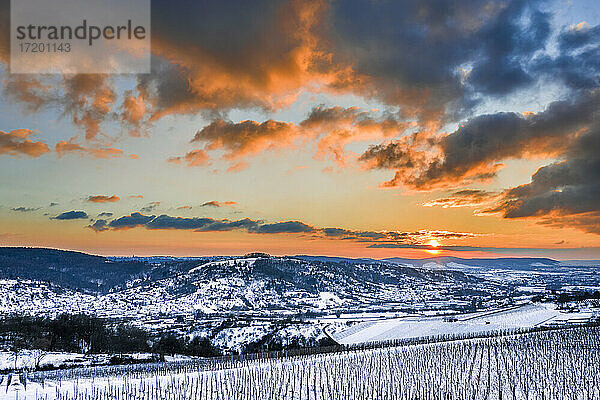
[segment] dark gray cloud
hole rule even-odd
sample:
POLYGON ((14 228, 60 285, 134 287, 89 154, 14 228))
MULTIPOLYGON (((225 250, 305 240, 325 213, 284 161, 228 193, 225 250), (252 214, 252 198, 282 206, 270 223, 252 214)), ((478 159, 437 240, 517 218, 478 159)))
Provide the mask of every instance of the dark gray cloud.
POLYGON ((32 212, 36 211, 40 209, 39 207, 35 208, 29 207, 25 207, 21 206, 19 207, 11 208, 12 211, 19 212, 23 212, 25 213, 32 212))
POLYGON ((152 230, 174 229, 177 230, 189 230, 201 232, 241 230, 253 231, 259 228, 260 222, 247 218, 233 221, 225 219, 220 220, 206 217, 195 217, 191 218, 179 217, 175 217, 164 214, 159 216, 152 215, 148 216, 140 213, 132 213, 131 215, 118 218, 107 224, 109 228, 117 229, 141 227, 152 230))
POLYGON ((572 227, 593 233, 600 234, 600 152, 600 125, 596 125, 594 128, 578 137, 574 145, 569 149, 564 160, 539 168, 532 177, 530 183, 518 186, 507 190, 497 205, 484 211, 490 213, 500 213, 505 218, 536 218, 543 224, 560 227, 572 227))
POLYGON ((392 143, 387 143, 371 146, 360 156, 359 160, 368 164, 370 168, 379 169, 412 169, 416 167, 418 163, 413 158, 411 146, 403 142, 390 142, 392 143))
POLYGON ((192 218, 174 217, 163 214, 146 223, 146 227, 149 229, 173 229, 196 230, 200 229, 214 222, 214 219, 210 218, 192 218))
MULTIPOLYGON (((332 3, 331 20, 334 56, 352 63, 357 73, 374 84, 371 88, 379 97, 389 102, 417 108, 422 117, 435 117, 473 105, 476 98, 482 95, 504 95, 526 86, 537 80, 528 70, 528 63, 537 50, 543 49, 550 34, 550 15, 539 9, 539 3, 520 0, 503 2, 471 0, 458 2, 450 0, 436 1, 368 2, 354 0, 332 3)), ((349 80, 348 85, 356 83, 349 80)))
POLYGON ((435 230, 425 230, 409 232, 391 231, 371 231, 349 230, 335 227, 337 228, 327 228, 319 229, 317 233, 325 237, 334 238, 342 240, 350 240, 362 242, 374 242, 387 243, 391 245, 402 244, 409 244, 422 243, 432 239, 462 239, 474 237, 478 235, 467 232, 458 232, 435 230))
POLYGON ((119 229, 126 229, 144 226, 155 218, 155 215, 147 216, 142 214, 138 212, 135 212, 130 215, 121 217, 110 221, 109 226, 110 228, 119 229))
POLYGON ((491 251, 504 249, 507 250, 510 248, 479 247, 475 246, 433 246, 425 244, 394 243, 375 243, 368 246, 368 248, 378 248, 401 249, 409 249, 432 250, 437 250, 460 251, 491 251))
POLYGON ((460 185, 471 181, 482 180, 495 176, 503 160, 533 156, 555 156, 565 154, 573 145, 581 130, 590 129, 590 125, 597 120, 600 111, 600 89, 581 93, 573 98, 554 102, 543 111, 537 114, 525 115, 514 113, 501 113, 482 115, 472 118, 449 135, 437 139, 432 143, 441 151, 441 155, 432 160, 419 158, 419 152, 401 141, 371 147, 359 158, 372 168, 385 169, 397 169, 396 175, 388 185, 395 186, 402 184, 422 189, 439 186, 460 185))
POLYGON ((326 228, 318 228, 302 221, 293 220, 268 223, 258 220, 247 218, 237 220, 221 219, 206 217, 177 217, 164 214, 159 216, 132 213, 131 215, 118 218, 111 221, 107 224, 101 223, 101 227, 116 229, 142 227, 152 230, 172 229, 179 230, 189 230, 199 232, 211 232, 241 230, 256 234, 278 234, 283 233, 312 234, 313 237, 346 240, 351 240, 363 242, 390 241, 405 241, 413 243, 433 238, 444 239, 457 239, 473 237, 477 235, 471 233, 444 231, 422 231, 408 232, 352 230, 334 227, 326 228))
POLYGON ((300 221, 287 221, 285 222, 279 222, 268 224, 264 224, 252 229, 251 232, 263 234, 292 233, 307 233, 314 232, 315 228, 307 224, 300 221))
POLYGON ((88 214, 84 211, 77 211, 73 210, 75 211, 70 211, 64 212, 52 218, 52 219, 59 220, 69 220, 84 219, 88 219, 88 214))
POLYGON ((564 52, 571 52, 575 50, 591 44, 597 46, 600 41, 600 26, 589 27, 585 22, 579 26, 574 26, 564 29, 558 37, 558 44, 560 49, 564 52))
POLYGON ((88 227, 96 232, 101 232, 105 231, 109 229, 107 222, 107 220, 101 219, 97 219, 93 224, 89 225, 88 226, 88 227))
POLYGON ((561 80, 569 87, 575 90, 583 90, 591 88, 596 88, 600 86, 600 60, 600 47, 596 47, 572 54, 564 55, 554 58, 547 56, 537 58, 532 68, 554 80, 555 82, 561 80))
POLYGON ((240 229, 250 231, 255 228, 259 226, 260 222, 247 218, 239 220, 234 221, 226 220, 215 220, 206 226, 202 228, 198 229, 198 231, 227 231, 240 229))
POLYGON ((141 212, 150 213, 158 207, 161 205, 160 201, 154 201, 156 202, 151 202, 147 204, 147 205, 140 209, 141 212))
POLYGON ((102 212, 98 214, 98 217, 112 217, 114 214, 111 212, 102 212))
POLYGON ((324 236, 337 237, 341 237, 347 235, 350 231, 345 229, 339 228, 324 228, 322 232, 326 235, 324 236))
POLYGON ((531 70, 537 74, 548 77, 555 81, 561 81, 569 87, 576 90, 595 88, 600 86, 600 44, 600 26, 590 27, 584 24, 576 27, 569 27, 563 30, 558 37, 559 55, 541 55, 533 59, 531 63, 531 70))
POLYGON ((507 4, 494 20, 482 27, 479 38, 482 44, 480 58, 475 64, 468 77, 468 84, 472 86, 474 92, 493 95, 504 95, 534 82, 535 78, 527 69, 529 61, 536 51, 543 49, 550 34, 550 14, 541 11, 533 6, 534 3, 526 1, 514 1, 507 4))
POLYGON ((355 231, 339 228, 323 228, 322 231, 326 237, 333 237, 347 239, 381 239, 388 238, 389 234, 381 232, 369 231, 355 231))
POLYGON ((137 228, 144 228, 150 230, 180 230, 198 232, 212 232, 243 231, 250 234, 272 235, 283 234, 298 234, 312 240, 316 239, 329 240, 348 240, 361 243, 370 244, 377 243, 391 246, 402 245, 419 245, 424 246, 430 239, 450 240, 472 238, 478 235, 470 232, 457 232, 437 230, 426 230, 410 232, 386 231, 351 230, 337 227, 319 228, 302 221, 295 220, 267 223, 263 221, 246 218, 237 220, 221 219, 206 217, 184 217, 170 216, 165 214, 158 216, 133 213, 130 215, 121 217, 108 222, 104 220, 98 220, 87 227, 97 232, 122 229, 137 228))

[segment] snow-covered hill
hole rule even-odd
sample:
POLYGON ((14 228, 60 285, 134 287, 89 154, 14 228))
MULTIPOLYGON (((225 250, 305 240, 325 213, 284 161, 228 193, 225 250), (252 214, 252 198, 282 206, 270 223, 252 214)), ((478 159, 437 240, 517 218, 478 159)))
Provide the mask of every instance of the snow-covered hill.
MULTIPOLYGON (((104 259, 93 256, 88 276, 107 282, 106 275, 111 277, 112 286, 93 291, 88 284, 66 284, 67 278, 84 267, 73 261, 73 255, 66 251, 64 266, 54 250, 50 262, 44 260, 40 249, 36 249, 36 259, 32 259, 32 271, 21 273, 6 263, 0 266, 0 275, 9 275, 11 279, 0 280, 0 313, 20 312, 49 315, 64 312, 88 312, 103 316, 119 318, 146 319, 168 316, 190 316, 203 314, 250 312, 292 314, 318 312, 329 310, 375 309, 401 305, 409 307, 426 302, 445 301, 463 302, 468 291, 478 290, 499 294, 503 290, 499 284, 490 285, 483 280, 459 271, 406 267, 391 263, 366 259, 356 260, 341 259, 323 260, 261 255, 250 257, 214 257, 191 259, 184 258, 104 259), (44 282, 42 273, 44 269, 55 271, 58 267, 62 272, 62 276, 57 279, 50 273, 50 282, 44 282)), ((21 265, 30 251, 26 249, 20 260, 21 265)), ((12 260, 19 256, 12 251, 12 260)), ((90 260, 83 258, 84 263, 90 260)))
POLYGON ((409 305, 426 300, 446 300, 450 298, 460 298, 463 289, 486 284, 461 272, 449 271, 433 271, 403 267, 387 263, 365 263, 308 261, 285 257, 261 257, 257 258, 235 258, 205 262, 184 272, 161 279, 141 281, 126 289, 113 292, 102 296, 102 303, 125 317, 133 312, 149 316, 162 314, 181 315, 195 312, 204 314, 240 312, 270 313, 275 312, 292 314, 323 311, 332 309, 373 308, 391 304, 409 305))

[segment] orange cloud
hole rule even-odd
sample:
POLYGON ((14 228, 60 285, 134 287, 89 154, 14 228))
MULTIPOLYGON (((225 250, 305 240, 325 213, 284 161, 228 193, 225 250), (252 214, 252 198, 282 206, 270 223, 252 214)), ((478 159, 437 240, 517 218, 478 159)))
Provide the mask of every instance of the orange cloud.
POLYGON ((179 164, 179 163, 184 162, 190 167, 195 166, 201 166, 208 165, 209 161, 209 158, 205 151, 201 150, 195 150, 187 153, 185 156, 179 157, 173 157, 168 159, 168 162, 179 164))
POLYGON ((122 117, 124 121, 131 123, 137 123, 143 119, 145 113, 145 109, 146 105, 141 97, 135 97, 131 95, 127 95, 124 100, 122 105, 123 111, 122 117))
POLYGON ((110 116, 112 106, 116 98, 116 93, 109 75, 89 74, 78 74, 74 75, 64 75, 61 80, 51 76, 34 77, 17 75, 11 75, 4 80, 4 92, 8 98, 23 104, 28 112, 36 112, 44 108, 53 108, 61 110, 62 114, 71 116, 73 124, 84 131, 86 139, 95 139, 101 131, 100 124, 110 116))
POLYGON ((245 162, 239 162, 232 165, 228 168, 227 168, 226 172, 239 172, 249 167, 249 163, 245 162))
POLYGON ((484 190, 464 189, 453 193, 448 197, 432 200, 422 204, 422 206, 429 207, 455 208, 462 207, 472 207, 491 202, 499 197, 499 193, 492 193, 484 190))
POLYGON ((67 141, 61 141, 56 144, 55 149, 59 158, 71 153, 79 154, 81 156, 87 155, 96 158, 102 159, 117 158, 122 156, 123 151, 119 149, 110 147, 85 147, 75 142, 75 138, 74 137, 67 141))
POLYGON ((146 112, 147 104, 141 95, 135 96, 129 90, 125 95, 121 108, 120 119, 123 125, 129 127, 129 134, 132 136, 140 136, 143 125, 146 121, 146 112))
MULTIPOLYGON (((219 3, 195 3, 183 8, 160 3, 153 4, 152 50, 156 60, 152 74, 138 76, 137 90, 124 93, 119 116, 123 124, 131 127, 132 134, 139 134, 140 124, 171 114, 194 114, 204 112, 213 116, 234 109, 280 109, 292 103, 302 91, 327 91, 336 94, 354 93, 369 97, 376 97, 394 106, 402 105, 405 118, 435 119, 438 125, 446 103, 460 95, 454 83, 437 82, 442 78, 450 79, 449 74, 437 71, 446 67, 430 62, 428 68, 436 67, 431 85, 412 84, 410 77, 421 73, 416 57, 391 56, 405 53, 395 46, 403 46, 402 35, 395 34, 391 44, 387 35, 395 30, 382 26, 371 29, 384 29, 384 34, 371 38, 376 43, 358 41, 348 32, 336 32, 341 10, 337 4, 322 0, 294 0, 274 3, 255 4, 241 3, 237 6, 239 18, 233 18, 229 6, 219 3), (401 65, 390 73, 388 63, 396 61, 401 65), (379 58, 374 49, 388 52, 379 58)), ((51 103, 60 107, 66 104, 66 111, 72 114, 74 123, 84 129, 88 138, 95 138, 100 131, 100 123, 109 116, 108 110, 116 101, 114 85, 105 75, 78 75, 51 84, 65 89, 64 101, 52 95, 37 96, 33 87, 14 91, 16 99, 34 108, 51 103)), ((402 18, 413 19, 425 31, 432 30, 431 21, 422 18, 423 13, 434 13, 425 6, 405 8, 402 18)), ((426 62, 438 59, 439 39, 427 38, 433 43, 420 43, 420 49, 430 49, 426 62)), ((462 19, 467 14, 463 8, 480 12, 472 5, 466 5, 449 17, 462 19)), ((453 47, 463 41, 449 34, 446 38, 453 47)), ((346 19, 361 18, 359 14, 341 12, 346 19)), ((13 86, 25 85, 26 81, 22 80, 13 86)), ((349 21, 357 29, 361 25, 349 21)))
POLYGON ((300 124, 303 129, 319 139, 317 143, 317 157, 331 156, 336 163, 341 166, 345 165, 347 158, 345 147, 348 143, 378 139, 396 136, 400 136, 412 123, 400 120, 398 115, 386 114, 377 118, 373 113, 361 110, 357 107, 328 107, 319 106, 314 108, 306 119, 300 124))
POLYGON ((97 195, 93 196, 89 196, 87 199, 88 202, 101 203, 112 202, 116 202, 120 200, 119 196, 114 195, 110 196, 102 195, 97 195))
POLYGON ((73 123, 84 130, 86 139, 94 139, 100 132, 100 123, 103 122, 111 110, 112 103, 115 101, 116 94, 107 75, 91 74, 78 74, 80 75, 66 76, 64 79, 64 87, 66 92, 64 98, 65 102, 66 112, 72 115, 73 123))
POLYGON ((325 56, 319 47, 318 30, 322 29, 326 6, 323 0, 308 0, 274 3, 265 7, 253 5, 237 11, 245 16, 236 27, 231 26, 228 34, 223 36, 214 24, 222 25, 230 11, 218 4, 198 4, 196 11, 187 13, 195 16, 193 24, 186 16, 175 10, 163 9, 153 28, 153 53, 166 61, 153 76, 141 77, 139 89, 151 107, 152 120, 168 114, 183 114, 196 113, 200 110, 216 111, 235 108, 250 108, 277 109, 290 104, 307 84, 317 85, 327 80, 327 73, 319 71, 313 66, 325 56), (185 34, 173 31, 173 21, 185 34), (203 40, 189 40, 200 36, 203 40), (182 19, 191 22, 182 24, 182 19))
POLYGON ((237 202, 233 201, 227 201, 223 202, 215 201, 209 201, 202 204, 201 203, 201 207, 205 207, 208 206, 213 207, 232 206, 237 205, 237 202))
MULTIPOLYGON (((202 157, 211 151, 224 150, 223 158, 227 160, 236 160, 254 155, 261 152, 292 147, 298 142, 314 139, 318 140, 316 157, 322 158, 328 156, 340 165, 344 165, 347 158, 345 147, 348 143, 377 139, 400 135, 414 123, 399 120, 398 115, 389 113, 379 116, 355 107, 343 108, 318 106, 313 109, 306 119, 298 125, 292 123, 270 120, 259 122, 248 120, 236 123, 218 118, 197 132, 191 143, 204 143, 202 157)), ((236 172, 247 167, 249 163, 237 161, 228 168, 227 172, 236 172)), ((170 160, 174 162, 182 161, 182 157, 175 157, 170 160)), ((187 165, 206 165, 204 164, 191 164, 187 165)))
MULTIPOLYGON (((419 2, 364 2, 349 9, 341 3, 324 0, 292 0, 260 3, 238 2, 235 13, 223 2, 199 2, 176 8, 167 2, 153 2, 152 50, 155 62, 152 73, 138 76, 137 89, 124 92, 122 104, 116 106, 116 85, 108 76, 92 75, 69 76, 59 82, 54 78, 35 80, 24 77, 10 78, 5 86, 7 93, 30 109, 52 106, 70 115, 76 125, 86 132, 86 139, 97 139, 104 120, 117 119, 136 136, 143 125, 169 114, 201 114, 222 118, 231 109, 272 111, 288 106, 303 92, 326 92, 336 94, 354 94, 379 101, 398 109, 403 119, 418 124, 420 135, 431 136, 446 122, 456 122, 456 115, 465 115, 483 96, 508 94, 535 82, 534 69, 577 82, 586 82, 586 72, 594 79, 593 63, 573 59, 576 48, 563 49, 565 58, 545 61, 549 66, 529 65, 548 40, 547 16, 527 1, 509 8, 505 3, 492 6, 486 2, 464 1, 449 7, 419 2), (507 37, 520 39, 500 43, 495 28, 505 26, 507 37), (444 23, 440 23, 440 12, 444 13, 444 23)), ((341 165, 345 162, 344 143, 355 135, 346 129, 335 127, 336 134, 328 135, 320 142, 319 153, 329 155, 341 165)), ((584 46, 596 36, 587 33, 591 28, 580 28, 570 33, 582 36, 570 45, 584 46)), ((6 35, 0 35, 0 44, 8 42, 6 35)), ((363 135, 369 127, 363 126, 363 135)))
POLYGON ((16 156, 20 156, 23 155, 36 158, 50 151, 50 150, 46 144, 40 141, 36 142, 27 139, 27 137, 34 134, 34 131, 27 129, 17 129, 10 132, 7 132, 0 131, 0 155, 4 154, 16 156))
POLYGON ((290 145, 292 141, 297 135, 297 130, 294 124, 270 120, 260 123, 250 120, 242 121, 238 123, 227 122, 219 118, 197 132, 192 141, 206 143, 204 149, 208 151, 225 149, 224 159, 234 159, 257 153, 265 150, 290 145))
POLYGON ((25 105, 26 110, 30 112, 36 112, 48 106, 49 99, 52 88, 52 84, 43 84, 39 79, 29 75, 13 74, 15 75, 10 75, 3 81, 4 87, 4 93, 8 98, 25 105))
MULTIPOLYGON (((239 5, 238 13, 245 17, 232 21, 227 17, 229 11, 225 6, 200 3, 185 15, 169 6, 162 9, 153 26, 153 51, 159 61, 152 75, 139 77, 138 91, 153 121, 169 114, 193 114, 203 112, 214 117, 228 110, 261 108, 268 111, 280 109, 292 103, 302 91, 322 91, 334 94, 356 94, 381 100, 392 106, 401 106, 404 118, 420 120, 424 131, 435 131, 441 125, 447 104, 462 95, 457 84, 440 63, 432 62, 439 58, 439 40, 422 44, 422 48, 433 48, 428 52, 430 65, 420 69, 415 57, 390 56, 403 53, 404 42, 396 44, 400 35, 395 35, 392 41, 387 35, 394 29, 387 29, 381 37, 370 38, 375 46, 354 42, 353 35, 335 33, 337 12, 345 17, 360 18, 346 13, 336 5, 324 0, 294 0, 265 5, 239 5), (421 69, 435 69, 435 77, 427 82, 411 82, 410 75, 421 75, 421 69), (403 66, 399 69, 385 64, 388 71, 382 71, 381 65, 396 61, 403 66), (232 22, 228 35, 221 34, 219 28, 232 22), (377 50, 382 50, 385 54, 377 54, 377 50)), ((427 6, 405 8, 408 18, 415 18, 425 31, 431 30, 430 21, 423 21, 421 14, 427 6)), ((450 46, 457 46, 462 41, 449 35, 450 46)))

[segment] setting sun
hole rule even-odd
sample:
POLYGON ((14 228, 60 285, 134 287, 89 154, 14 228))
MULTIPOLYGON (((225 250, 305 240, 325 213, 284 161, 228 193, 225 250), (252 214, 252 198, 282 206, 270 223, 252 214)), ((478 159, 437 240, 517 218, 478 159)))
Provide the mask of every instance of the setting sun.
POLYGON ((425 251, 430 254, 432 255, 436 255, 440 254, 441 250, 437 249, 440 245, 440 244, 437 240, 433 239, 429 241, 425 244, 432 247, 431 249, 426 249, 425 251))
POLYGON ((427 245, 428 245, 432 247, 436 247, 436 248, 440 246, 440 244, 437 240, 433 239, 429 241, 428 240, 427 245))

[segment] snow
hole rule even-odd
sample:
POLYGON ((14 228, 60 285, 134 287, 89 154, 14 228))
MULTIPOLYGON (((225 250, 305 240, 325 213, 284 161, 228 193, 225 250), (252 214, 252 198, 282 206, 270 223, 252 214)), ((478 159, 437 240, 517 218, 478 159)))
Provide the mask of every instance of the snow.
POLYGON ((241 352, 246 344, 259 340, 273 329, 267 324, 260 324, 262 325, 257 325, 245 327, 227 328, 218 333, 216 337, 212 341, 215 346, 229 349, 235 352, 241 352))
MULTIPOLYGON (((253 400, 276 399, 302 400, 307 398, 320 399, 503 399, 563 399, 567 393, 570 399, 598 399, 600 394, 597 388, 598 364, 598 327, 588 327, 563 330, 512 335, 500 337, 467 339, 456 342, 434 343, 276 359, 247 359, 207 365, 203 359, 200 364, 167 363, 158 365, 156 369, 136 369, 132 367, 90 375, 73 371, 66 375, 44 376, 26 380, 17 375, 2 377, 0 400, 41 400, 152 399, 178 400, 185 399, 238 399, 253 400), (570 351, 556 351, 563 347, 570 351)), ((514 313, 534 312, 519 307, 494 313, 480 313, 475 318, 514 313)))
MULTIPOLYGON (((89 361, 85 355, 76 353, 56 352, 44 352, 40 362, 40 366, 54 366, 83 364, 89 361)), ((34 350, 23 350, 18 353, 16 365, 17 369, 28 368, 34 368, 36 364, 36 358, 41 352, 34 350)), ((0 370, 7 370, 15 367, 15 357, 13 352, 0 352, 0 370)))
POLYGON ((563 290, 570 291, 598 291, 600 290, 600 286, 576 285, 567 285, 562 287, 563 290))
MULTIPOLYGON (((115 354, 87 354, 63 352, 46 352, 39 350, 21 350, 18 354, 16 366, 18 370, 26 369, 33 370, 36 366, 36 359, 39 360, 39 367, 53 367, 57 368, 64 367, 75 367, 97 365, 107 365, 115 354)), ((0 354, 0 370, 10 370, 15 368, 15 362, 14 353, 3 351, 0 354)), ((141 361, 151 361, 153 354, 149 353, 124 353, 120 356, 141 361)), ((195 357, 180 355, 174 356, 165 356, 166 361, 186 360, 190 360, 195 357)))
POLYGON ((520 286, 516 288, 518 289, 517 290, 522 292, 537 293, 543 293, 547 292, 547 290, 545 286, 520 286))
POLYGON ((193 273, 209 267, 220 266, 234 266, 243 267, 247 269, 253 266, 258 258, 235 258, 237 259, 232 259, 216 261, 206 263, 198 266, 189 270, 188 273, 193 273))
POLYGON ((508 329, 532 327, 548 323, 562 314, 553 305, 543 304, 529 304, 519 307, 482 313, 455 315, 456 321, 451 321, 443 317, 414 317, 394 318, 381 321, 372 321, 360 323, 340 332, 333 334, 333 338, 341 344, 352 344, 379 341, 457 334, 477 333, 508 329))
POLYGON ((329 292, 320 292, 319 295, 320 300, 316 302, 317 308, 321 309, 325 309, 331 307, 341 305, 343 302, 338 296, 333 293, 329 292))

